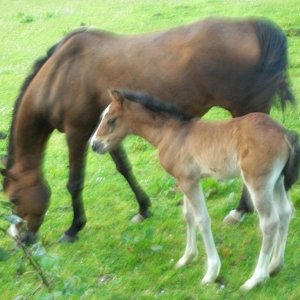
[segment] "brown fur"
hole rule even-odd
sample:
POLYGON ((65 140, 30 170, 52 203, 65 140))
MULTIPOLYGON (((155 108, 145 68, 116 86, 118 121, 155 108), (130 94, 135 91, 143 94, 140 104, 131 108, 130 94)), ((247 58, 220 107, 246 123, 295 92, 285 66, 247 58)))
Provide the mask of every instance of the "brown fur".
MULTIPOLYGON (((131 134, 143 137, 157 149, 161 166, 176 179, 178 184, 184 195, 184 206, 183 210, 187 223, 187 241, 185 253, 176 266, 181 267, 192 261, 197 255, 195 228, 197 224, 203 239, 207 257, 207 272, 202 280, 204 284, 215 281, 219 273, 221 265, 211 231, 210 219, 204 201, 204 195, 198 184, 199 180, 205 177, 213 177, 219 179, 228 179, 241 176, 250 194, 255 208, 258 213, 260 226, 263 236, 261 249, 256 268, 251 278, 245 282, 242 288, 248 290, 265 281, 270 275, 278 272, 283 266, 285 246, 292 209, 284 185, 284 180, 287 175, 291 186, 297 180, 299 173, 300 152, 298 140, 285 129, 267 115, 262 113, 252 113, 242 117, 220 122, 207 122, 196 119, 188 121, 178 120, 177 116, 172 115, 173 108, 168 116, 165 109, 163 114, 158 115, 159 121, 153 118, 156 112, 151 111, 151 107, 159 107, 148 102, 151 97, 146 97, 149 105, 145 105, 144 101, 137 101, 137 97, 125 98, 117 91, 112 91, 111 96, 111 103, 102 117, 101 121, 92 138, 91 143, 93 150, 102 154, 113 149, 127 136, 131 134), (292 160, 298 168, 289 166, 292 160)), ((158 98, 152 101, 157 102, 158 98)))
MULTIPOLYGON (((83 184, 86 144, 98 120, 100 114, 110 101, 106 90, 110 86, 144 90, 163 98, 168 102, 173 102, 186 113, 195 116, 202 116, 213 106, 220 106, 230 111, 233 116, 241 115, 253 111, 269 112, 273 96, 278 92, 282 97, 282 103, 291 99, 285 76, 287 63, 286 38, 280 29, 266 20, 228 20, 210 18, 193 24, 172 29, 164 32, 131 36, 120 36, 101 31, 83 30, 70 34, 50 50, 47 57, 37 61, 32 74, 26 80, 16 103, 11 130, 8 158, 7 173, 18 180, 9 180, 9 176, 5 178, 4 188, 10 198, 13 185, 26 186, 26 176, 21 175, 25 173, 37 178, 37 189, 48 189, 43 181, 40 167, 47 141, 53 130, 57 129, 65 133, 69 150, 70 173, 67 187, 72 196, 74 216, 71 227, 66 231, 66 235, 73 238, 86 222, 81 195, 83 184)), ((27 189, 18 192, 15 210, 27 220, 30 230, 37 232, 46 211, 44 207, 37 213, 33 213, 35 204, 40 207, 39 202, 48 203, 49 198, 36 197, 27 202, 27 189)), ((120 148, 114 150, 111 154, 119 170, 128 181, 139 203, 139 212, 144 217, 149 216, 149 199, 141 189, 132 174, 124 153, 120 148)))

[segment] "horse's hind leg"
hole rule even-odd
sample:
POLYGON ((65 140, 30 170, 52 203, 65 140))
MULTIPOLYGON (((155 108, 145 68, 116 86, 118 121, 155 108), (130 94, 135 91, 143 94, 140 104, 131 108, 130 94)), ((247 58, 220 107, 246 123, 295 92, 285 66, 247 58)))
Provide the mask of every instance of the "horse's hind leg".
POLYGON ((242 221, 245 214, 246 213, 254 212, 253 211, 253 205, 248 191, 246 186, 244 184, 242 195, 238 205, 236 209, 230 211, 230 213, 224 218, 223 223, 228 224, 234 224, 242 221))
POLYGON ((268 267, 270 260, 275 241, 276 234, 278 230, 279 226, 279 217, 273 203, 273 185, 266 183, 262 182, 258 185, 261 187, 254 189, 248 185, 249 191, 253 200, 254 205, 258 213, 260 226, 262 233, 262 245, 259 256, 257 264, 254 272, 250 279, 249 279, 240 287, 244 290, 249 290, 261 283, 265 281, 269 276, 268 267))
POLYGON ((184 266, 189 263, 193 261, 198 255, 198 252, 196 244, 196 235, 195 228, 196 230, 196 225, 193 213, 193 209, 189 202, 189 201, 185 195, 184 197, 183 214, 185 218, 187 226, 187 238, 185 252, 184 254, 177 263, 176 266, 178 268, 184 266))
POLYGON ((284 262, 284 255, 286 243, 288 232, 289 223, 291 218, 292 212, 292 207, 284 187, 283 177, 281 176, 277 182, 274 189, 274 205, 277 211, 280 221, 279 229, 277 233, 271 262, 269 266, 269 274, 273 275, 280 271, 283 266, 284 262))
POLYGON ((72 198, 73 214, 73 219, 72 223, 70 227, 64 234, 60 240, 62 242, 72 242, 77 239, 77 233, 85 226, 86 222, 86 218, 83 204, 82 199, 82 193, 84 178, 85 157, 86 153, 86 144, 89 136, 81 135, 78 131, 71 133, 67 133, 67 140, 69 151, 69 177, 67 185, 67 188, 70 193, 72 198))
POLYGON ((150 205, 150 201, 147 195, 142 189, 133 175, 130 163, 128 159, 125 151, 121 145, 119 147, 112 151, 109 152, 116 165, 117 170, 124 176, 135 195, 137 201, 139 206, 139 213, 131 220, 134 222, 139 222, 149 217, 151 213, 150 213, 149 209, 150 205))

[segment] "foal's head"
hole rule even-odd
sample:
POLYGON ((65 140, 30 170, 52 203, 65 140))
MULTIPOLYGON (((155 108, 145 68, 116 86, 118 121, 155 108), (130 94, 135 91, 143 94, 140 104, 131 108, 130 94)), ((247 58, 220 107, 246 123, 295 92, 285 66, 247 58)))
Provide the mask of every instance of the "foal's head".
POLYGON ((92 137, 91 142, 92 149, 96 152, 103 154, 109 151, 114 149, 130 132, 130 127, 127 121, 126 116, 126 111, 124 103, 124 99, 122 95, 117 91, 112 91, 110 90, 108 91, 111 102, 109 106, 102 112, 100 123, 92 137))
POLYGON ((12 235, 17 236, 24 242, 30 243, 35 241, 37 232, 43 221, 48 206, 50 195, 50 191, 48 187, 36 172, 31 172, 19 174, 11 170, 6 170, 2 172, 5 177, 3 186, 5 191, 13 205, 13 213, 21 218, 22 222, 16 225, 12 225, 8 232, 12 235))

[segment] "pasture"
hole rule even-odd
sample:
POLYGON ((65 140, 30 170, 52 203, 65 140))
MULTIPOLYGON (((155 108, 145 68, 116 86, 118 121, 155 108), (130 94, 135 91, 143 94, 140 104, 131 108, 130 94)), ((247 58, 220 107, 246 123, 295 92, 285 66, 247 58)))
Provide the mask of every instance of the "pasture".
MULTIPOLYGON (((1 299, 95 299, 296 299, 300 298, 299 254, 300 244, 299 183, 293 187, 290 196, 296 209, 290 227, 287 245, 285 266, 281 272, 265 284, 244 295, 238 289, 254 269, 260 245, 257 215, 248 215, 242 224, 230 227, 222 225, 222 220, 227 213, 236 206, 241 190, 240 180, 219 183, 213 180, 205 180, 203 185, 212 222, 213 233, 222 263, 221 275, 218 284, 202 287, 199 282, 205 271, 203 267, 206 258, 202 244, 198 238, 199 256, 197 261, 185 268, 177 270, 173 267, 183 253, 185 241, 185 228, 180 205, 182 195, 178 190, 173 179, 166 174, 159 165, 154 149, 139 138, 128 138, 125 144, 135 175, 151 199, 153 217, 140 224, 133 224, 128 221, 137 212, 137 205, 130 189, 108 156, 100 156, 88 151, 85 186, 83 194, 88 223, 79 236, 79 240, 73 244, 58 244, 58 239, 70 223, 72 213, 70 197, 65 187, 68 173, 67 151, 64 136, 56 131, 49 141, 43 169, 52 191, 51 203, 45 221, 40 230, 41 242, 46 252, 39 260, 46 275, 53 285, 51 293, 43 286, 20 250, 15 250, 13 240, 1 232, 0 245, 0 291, 1 299)), ((1 0, 3 8, 0 13, 1 34, 0 79, 0 131, 8 132, 14 102, 24 78, 37 58, 44 55, 47 49, 72 30, 84 25, 124 34, 140 33, 165 29, 191 22, 210 15, 235 17, 262 16, 270 18, 283 28, 288 35, 289 51, 289 73, 291 85, 298 103, 300 95, 300 5, 297 0, 280 1, 276 0, 270 1, 192 1, 136 1, 132 0, 104 1, 11 1, 1 0)), ((298 108, 287 107, 284 119, 278 105, 273 107, 272 116, 279 121, 284 121, 286 127, 300 132, 300 121, 298 108)), ((7 201, 5 195, 0 193, 0 228, 8 228, 4 216, 10 212, 5 205, 7 201)), ((229 113, 220 109, 213 109, 204 117, 211 119, 229 118, 229 113)), ((0 140, 0 156, 6 153, 7 140, 0 140)))

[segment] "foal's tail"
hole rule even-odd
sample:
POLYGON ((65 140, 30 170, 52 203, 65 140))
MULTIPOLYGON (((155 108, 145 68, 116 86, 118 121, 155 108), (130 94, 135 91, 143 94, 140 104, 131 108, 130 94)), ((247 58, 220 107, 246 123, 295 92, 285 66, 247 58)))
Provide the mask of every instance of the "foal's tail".
POLYGON ((288 160, 284 169, 283 170, 285 189, 288 191, 291 187, 297 180, 299 176, 300 160, 300 147, 298 135, 296 132, 292 132, 290 130, 287 134, 286 138, 289 145, 290 150, 290 154, 288 160))

